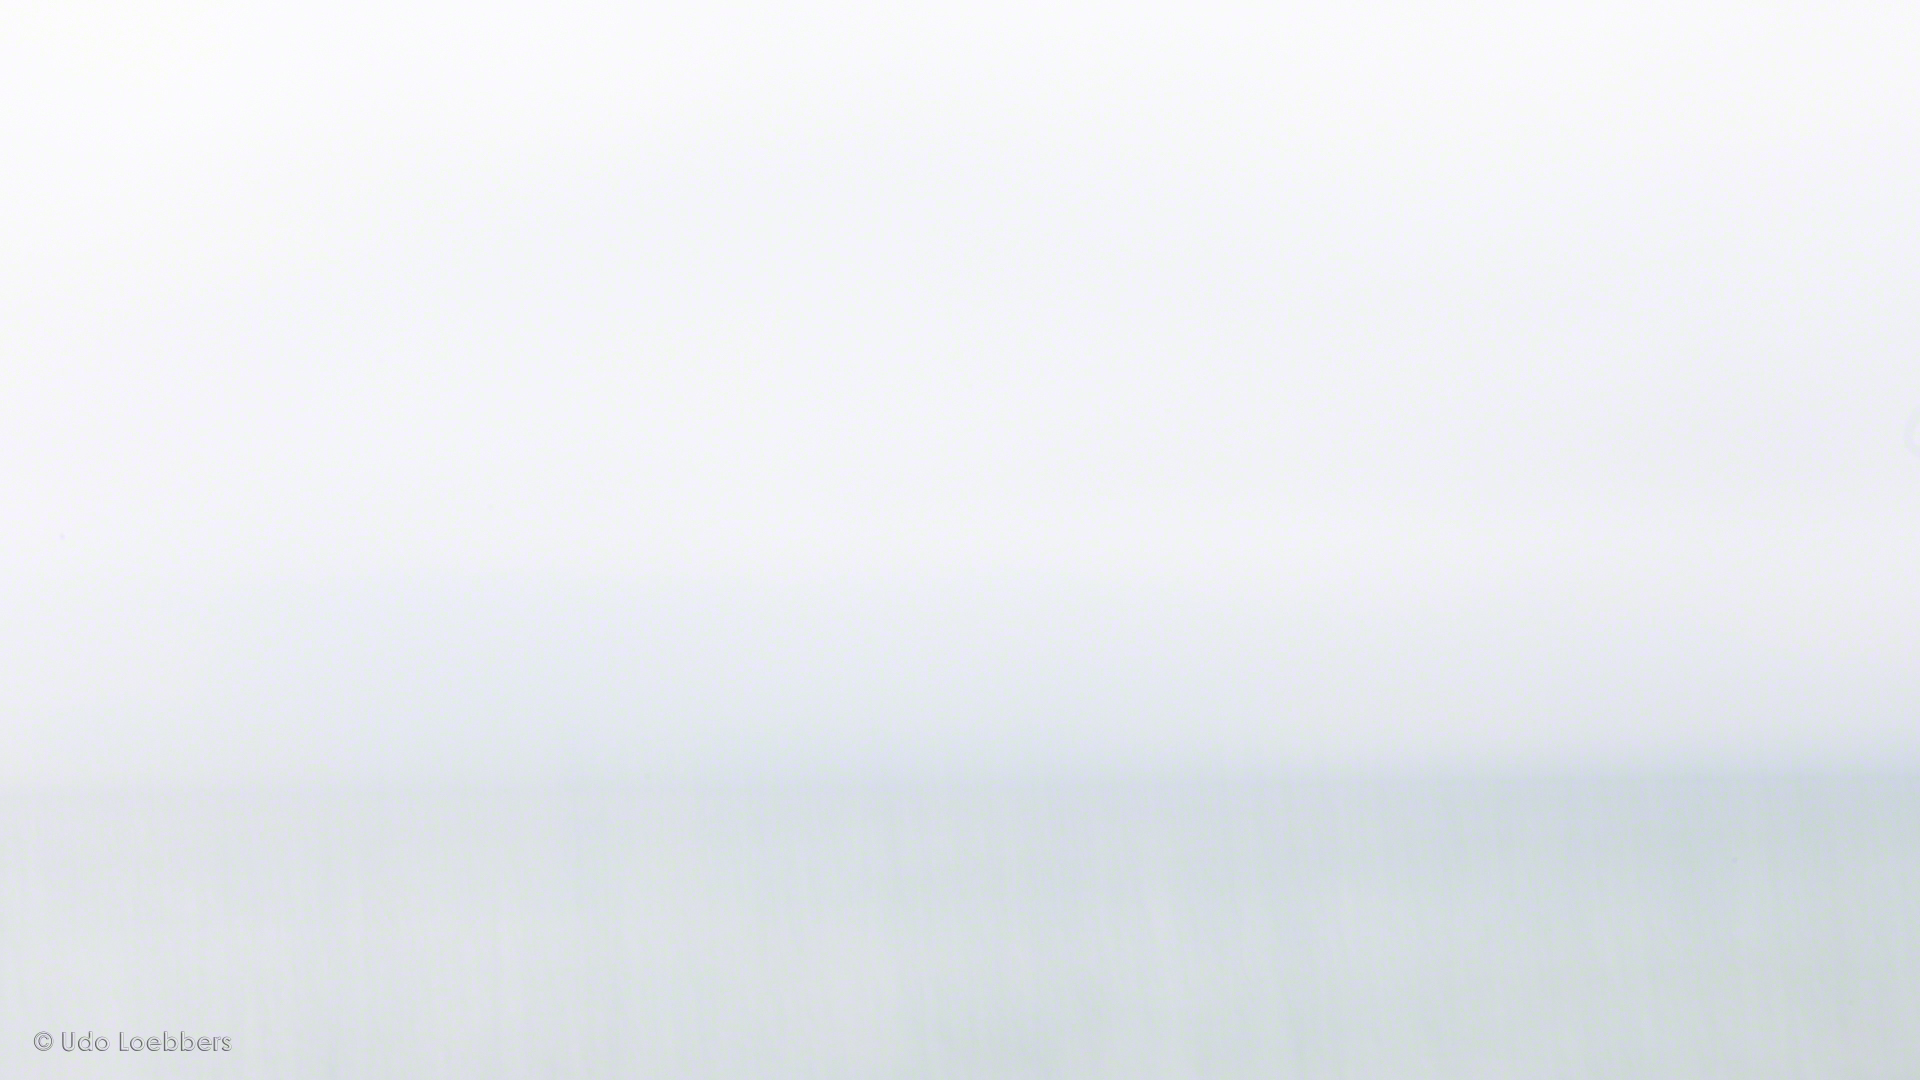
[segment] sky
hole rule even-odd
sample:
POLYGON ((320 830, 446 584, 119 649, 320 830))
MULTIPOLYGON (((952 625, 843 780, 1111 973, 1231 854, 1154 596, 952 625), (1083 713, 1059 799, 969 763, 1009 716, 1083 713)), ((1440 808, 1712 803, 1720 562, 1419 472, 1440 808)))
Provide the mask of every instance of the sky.
POLYGON ((1901 4, 857 3, 579 4, 17 4, 0 19, 0 779, 9 783, 346 777, 461 778, 702 771, 1920 766, 1920 214, 1920 12, 1901 4))

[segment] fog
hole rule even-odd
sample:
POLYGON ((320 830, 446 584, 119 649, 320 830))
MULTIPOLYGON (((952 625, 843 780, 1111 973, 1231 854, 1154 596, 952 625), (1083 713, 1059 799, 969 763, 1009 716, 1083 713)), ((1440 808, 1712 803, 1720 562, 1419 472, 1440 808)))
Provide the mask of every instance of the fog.
POLYGON ((1920 8, 1910 3, 1152 1, 439 3, 28 0, 0 11, 0 1070, 10 1076, 439 1077, 1914 1077, 1920 1070, 1920 278, 1920 8))
POLYGON ((813 2, 769 7, 40 4, 13 12, 0 54, 0 595, 0 761, 10 782, 407 775, 488 777, 802 766, 835 769, 1912 764, 1920 759, 1920 463, 1906 432, 1920 405, 1916 17, 1907 6, 1565 5, 873 5, 813 2))

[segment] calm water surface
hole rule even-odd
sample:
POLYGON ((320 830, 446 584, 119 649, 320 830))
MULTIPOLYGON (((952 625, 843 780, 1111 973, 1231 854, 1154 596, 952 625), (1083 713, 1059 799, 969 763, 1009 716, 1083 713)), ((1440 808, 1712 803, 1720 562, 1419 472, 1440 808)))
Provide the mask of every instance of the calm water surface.
POLYGON ((504 791, 9 797, 0 842, 0 1063, 6 1076, 439 1077, 1727 1077, 1920 1077, 1920 781, 1900 778, 1659 778, 1597 779, 814 785, 504 791), (34 1033, 225 1034, 227 1053, 36 1052, 34 1033))

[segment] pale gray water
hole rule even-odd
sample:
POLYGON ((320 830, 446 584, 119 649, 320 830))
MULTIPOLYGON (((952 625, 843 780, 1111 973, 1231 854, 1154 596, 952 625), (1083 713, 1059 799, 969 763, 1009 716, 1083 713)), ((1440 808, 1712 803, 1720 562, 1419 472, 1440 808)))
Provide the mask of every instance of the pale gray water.
POLYGON ((1896 778, 1661 778, 1600 779, 1054 783, 404 794, 13 796, 6 804, 0 903, 0 1071, 8 1076, 451 1077, 1910 1077, 1920 1074, 1920 783, 1896 778), (225 1034, 227 1053, 36 1052, 35 1032, 225 1034))

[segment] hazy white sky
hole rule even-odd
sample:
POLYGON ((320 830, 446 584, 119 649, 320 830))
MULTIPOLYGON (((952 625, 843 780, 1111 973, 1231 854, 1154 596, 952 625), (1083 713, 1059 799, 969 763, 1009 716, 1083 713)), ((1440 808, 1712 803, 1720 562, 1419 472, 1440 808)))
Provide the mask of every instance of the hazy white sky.
POLYGON ((1920 761, 1920 459, 1902 440, 1920 404, 1920 10, 1909 4, 972 4, 398 5, 86 4, 11 5, 0 47, 0 767, 8 777, 490 771, 757 764, 1232 765, 1920 761))

